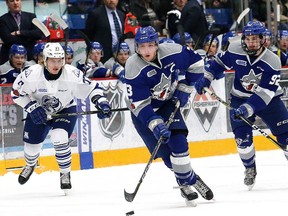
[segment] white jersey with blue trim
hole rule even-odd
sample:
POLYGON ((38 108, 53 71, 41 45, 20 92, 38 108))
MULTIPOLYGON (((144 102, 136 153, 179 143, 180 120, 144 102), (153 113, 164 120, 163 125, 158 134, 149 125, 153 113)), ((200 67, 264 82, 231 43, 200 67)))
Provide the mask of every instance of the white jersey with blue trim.
POLYGON ((200 55, 193 50, 184 46, 184 47, 178 44, 167 43, 163 43, 158 45, 157 58, 157 62, 147 62, 136 53, 131 56, 127 61, 125 67, 125 81, 127 89, 127 94, 129 99, 129 103, 128 105, 135 116, 141 118, 144 122, 153 114, 156 109, 161 107, 165 102, 171 98, 176 88, 179 79, 179 75, 181 71, 181 82, 184 81, 189 85, 193 85, 193 83, 203 75, 204 66, 204 62, 200 55))
POLYGON ((89 96, 91 98, 96 95, 103 96, 103 90, 99 88, 97 83, 84 76, 82 71, 71 65, 66 65, 62 67, 62 72, 59 78, 54 80, 47 80, 44 74, 44 66, 37 64, 30 67, 21 73, 17 78, 13 84, 12 95, 13 100, 20 106, 24 107, 31 101, 35 100, 40 103, 47 112, 47 114, 57 113, 63 109, 75 105, 74 98, 83 99, 87 98, 89 96))

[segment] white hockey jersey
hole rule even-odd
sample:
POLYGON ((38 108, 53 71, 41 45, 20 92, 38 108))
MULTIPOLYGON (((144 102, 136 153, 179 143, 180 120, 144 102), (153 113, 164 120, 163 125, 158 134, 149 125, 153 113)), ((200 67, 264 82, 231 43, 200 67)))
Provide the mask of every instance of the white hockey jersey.
POLYGON ((42 105, 48 114, 56 113, 64 109, 76 104, 73 98, 84 99, 89 96, 91 100, 91 98, 96 95, 103 96, 103 90, 99 87, 97 82, 91 80, 83 75, 81 71, 75 67, 71 65, 65 65, 62 69, 62 73, 58 79, 54 80, 47 80, 44 74, 44 67, 38 64, 37 64, 30 67, 21 73, 17 78, 13 84, 12 92, 11 94, 13 99, 16 103, 22 107, 24 107, 31 101, 35 100, 42 105))

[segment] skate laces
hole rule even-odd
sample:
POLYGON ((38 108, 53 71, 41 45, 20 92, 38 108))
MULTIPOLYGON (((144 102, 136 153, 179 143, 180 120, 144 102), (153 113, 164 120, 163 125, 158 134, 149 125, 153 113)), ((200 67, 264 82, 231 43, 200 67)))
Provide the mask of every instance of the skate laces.
POLYGON ((252 168, 247 168, 245 171, 245 178, 255 178, 256 174, 256 170, 253 166, 252 168))
POLYGON ((61 183, 64 184, 70 184, 70 177, 69 173, 61 173, 60 180, 61 178, 61 183))
POLYGON ((25 178, 27 178, 33 171, 33 167, 26 165, 23 169, 20 175, 25 178))

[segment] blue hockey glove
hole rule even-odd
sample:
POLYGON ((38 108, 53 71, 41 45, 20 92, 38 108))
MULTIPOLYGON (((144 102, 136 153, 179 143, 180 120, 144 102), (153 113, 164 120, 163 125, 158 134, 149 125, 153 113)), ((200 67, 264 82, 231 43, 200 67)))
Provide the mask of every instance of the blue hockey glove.
POLYGON ((176 103, 178 99, 180 102, 180 107, 184 107, 186 105, 193 90, 193 85, 188 85, 185 83, 179 83, 176 90, 175 91, 172 98, 173 102, 176 103))
POLYGON ((199 95, 203 94, 203 90, 205 86, 206 87, 209 88, 211 84, 211 81, 204 77, 200 78, 202 79, 197 80, 195 84, 195 88, 198 94, 201 94, 199 95))
POLYGON ((94 96, 91 101, 95 104, 95 107, 101 112, 97 113, 97 117, 100 119, 108 118, 111 117, 112 111, 111 113, 111 108, 108 101, 105 97, 97 95, 98 96, 94 96))
POLYGON ((33 123, 38 124, 43 124, 47 122, 47 115, 43 107, 36 101, 30 101, 24 108, 24 110, 29 113, 31 118, 33 122, 33 123))
POLYGON ((124 71, 124 69, 121 65, 117 64, 114 64, 112 69, 112 73, 114 77, 115 76, 119 77, 119 74, 122 72, 120 71, 124 71))
POLYGON ((249 117, 248 108, 247 110, 246 106, 241 105, 239 108, 231 110, 230 114, 233 121, 242 121, 240 117, 241 116, 245 118, 248 118, 249 117))
POLYGON ((154 128, 153 133, 156 139, 159 140, 162 135, 163 138, 163 143, 166 144, 168 143, 171 135, 171 131, 170 131, 165 123, 160 123, 154 128))
POLYGON ((163 136, 163 140, 162 143, 167 144, 169 141, 171 135, 171 131, 169 130, 167 126, 164 122, 162 118, 159 116, 152 116, 147 122, 147 124, 148 128, 152 131, 156 139, 159 140, 160 137, 163 136))

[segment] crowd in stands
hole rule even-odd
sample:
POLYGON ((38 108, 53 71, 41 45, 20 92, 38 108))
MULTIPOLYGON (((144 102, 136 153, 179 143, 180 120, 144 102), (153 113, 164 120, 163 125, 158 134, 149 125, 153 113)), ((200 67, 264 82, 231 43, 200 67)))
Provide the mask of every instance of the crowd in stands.
MULTIPOLYGON (((97 1, 96 7, 88 10, 88 15, 84 32, 91 41, 87 46, 87 53, 86 58, 76 63, 76 67, 85 73, 87 77, 91 78, 110 77, 118 77, 122 79, 124 75, 125 63, 131 53, 131 49, 128 44, 124 41, 127 38, 134 38, 137 28, 145 26, 153 26, 162 39, 159 43, 177 43, 191 48, 197 51, 203 58, 207 64, 214 60, 215 55, 225 51, 229 44, 229 40, 242 32, 235 32, 231 24, 218 32, 218 34, 211 34, 213 28, 218 28, 209 22, 209 14, 205 13, 205 9, 225 9, 234 10, 232 14, 238 13, 235 9, 241 1, 223 0, 148 0, 104 0, 102 1, 97 1)), ((39 31, 25 22, 24 17, 34 18, 33 14, 22 12, 21 6, 13 7, 22 0, 6 0, 7 5, 9 12, 0 17, 0 36, 4 43, 1 50, 1 61, 0 71, 1 83, 6 83, 13 82, 19 73, 29 66, 37 63, 43 64, 42 54, 45 43, 39 37, 39 31), (20 23, 17 23, 17 19, 13 16, 19 12, 22 17, 20 23), (34 33, 34 37, 27 41, 27 37, 34 33), (9 18, 9 24, 5 18, 9 18)), ((288 1, 282 0, 278 2, 281 6, 281 20, 278 33, 274 36, 271 30, 267 29, 265 46, 273 51, 281 60, 283 66, 288 65, 288 58, 287 54, 288 44, 288 26, 286 22, 288 19, 288 1)), ((266 0, 252 0, 248 2, 251 9, 250 18, 260 21, 267 24, 266 9, 266 0)), ((67 45, 63 47, 66 52, 66 64, 72 64, 74 53, 72 48, 67 45)), ((235 16, 230 19, 236 20, 235 16)))

